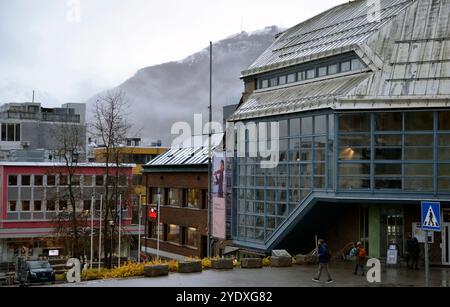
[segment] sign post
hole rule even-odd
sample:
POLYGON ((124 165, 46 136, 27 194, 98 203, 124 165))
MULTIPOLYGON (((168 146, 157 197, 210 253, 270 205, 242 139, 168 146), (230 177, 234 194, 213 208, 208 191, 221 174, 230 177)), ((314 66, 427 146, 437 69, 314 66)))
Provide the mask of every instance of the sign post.
POLYGON ((430 283, 429 262, 429 231, 441 231, 440 204, 439 202, 422 202, 421 207, 421 216, 422 228, 425 232, 425 274, 425 286, 429 287, 430 283))

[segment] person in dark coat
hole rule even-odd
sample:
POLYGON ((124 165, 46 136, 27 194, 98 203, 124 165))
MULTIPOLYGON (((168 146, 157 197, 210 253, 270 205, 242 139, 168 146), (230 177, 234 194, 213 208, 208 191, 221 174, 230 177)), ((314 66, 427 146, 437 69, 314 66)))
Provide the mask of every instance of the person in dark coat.
POLYGON ((319 238, 318 243, 318 253, 317 253, 319 264, 318 274, 316 278, 312 278, 314 282, 320 282, 320 278, 323 270, 324 268, 326 272, 328 276, 327 284, 333 282, 333 280, 330 273, 328 268, 328 264, 330 259, 330 252, 328 246, 324 240, 319 238))
POLYGON ((418 265, 420 253, 420 248, 418 240, 415 236, 412 241, 411 251, 410 254, 411 260, 411 264, 410 268, 413 269, 413 268, 417 270, 419 269, 418 265))
POLYGON ((412 264, 413 260, 412 258, 414 241, 411 235, 409 235, 407 240, 406 243, 406 254, 405 256, 407 263, 408 268, 412 268, 413 267, 412 264))

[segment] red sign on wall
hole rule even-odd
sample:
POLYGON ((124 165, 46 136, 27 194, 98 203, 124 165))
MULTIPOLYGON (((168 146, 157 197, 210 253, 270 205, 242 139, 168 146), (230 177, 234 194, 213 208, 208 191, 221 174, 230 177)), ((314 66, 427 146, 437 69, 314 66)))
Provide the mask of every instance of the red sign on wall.
POLYGON ((152 209, 149 210, 148 217, 152 219, 155 219, 155 221, 158 217, 158 212, 157 210, 152 208, 152 209))

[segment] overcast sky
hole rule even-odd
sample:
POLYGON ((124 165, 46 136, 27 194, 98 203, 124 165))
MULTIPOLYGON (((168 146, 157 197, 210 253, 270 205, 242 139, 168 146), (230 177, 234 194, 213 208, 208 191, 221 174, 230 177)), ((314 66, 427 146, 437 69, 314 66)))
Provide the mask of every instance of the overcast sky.
POLYGON ((182 59, 206 47, 210 40, 216 41, 241 31, 253 31, 272 25, 290 27, 333 6, 349 0, 162 0, 0 0, 0 103, 31 100, 31 90, 36 88, 38 100, 42 100, 48 105, 66 102, 82 102, 98 92, 121 83, 133 75, 138 69, 155 64, 182 59))

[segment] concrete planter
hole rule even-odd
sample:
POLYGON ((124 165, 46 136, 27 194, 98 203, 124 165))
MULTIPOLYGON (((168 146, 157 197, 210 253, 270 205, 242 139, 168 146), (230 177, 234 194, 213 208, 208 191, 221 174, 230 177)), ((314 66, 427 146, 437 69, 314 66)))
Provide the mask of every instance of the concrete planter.
POLYGON ((202 272, 202 262, 200 261, 183 261, 178 263, 178 272, 181 273, 189 273, 202 272))
POLYGON ((234 268, 232 259, 217 259, 211 261, 211 267, 212 269, 225 270, 229 270, 234 268))
POLYGON ((241 260, 241 267, 244 268, 250 268, 248 269, 257 268, 263 268, 262 259, 258 258, 244 258, 242 259, 241 260))
POLYGON ((271 266, 274 267, 288 267, 292 266, 292 258, 290 257, 276 257, 272 256, 271 259, 271 266))
POLYGON ((147 277, 167 276, 169 273, 169 266, 166 264, 160 264, 158 265, 149 265, 144 267, 144 276, 147 277))
POLYGON ((296 264, 301 265, 311 265, 316 264, 317 261, 316 256, 308 255, 297 255, 296 258, 296 264))

